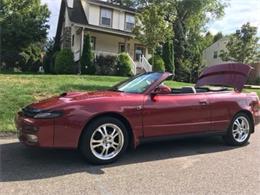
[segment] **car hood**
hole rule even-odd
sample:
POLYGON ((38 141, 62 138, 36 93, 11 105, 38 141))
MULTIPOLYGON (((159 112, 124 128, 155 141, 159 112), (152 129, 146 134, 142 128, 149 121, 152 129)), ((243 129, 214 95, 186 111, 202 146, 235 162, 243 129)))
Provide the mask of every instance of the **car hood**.
POLYGON ((248 65, 244 64, 234 63, 231 63, 227 64, 221 64, 208 67, 205 69, 203 71, 200 75, 196 84, 196 88, 197 87, 208 85, 232 87, 237 91, 242 91, 244 84, 245 84, 252 69, 252 67, 248 65))
POLYGON ((120 92, 106 91, 97 91, 95 92, 70 92, 64 93, 59 96, 55 96, 32 104, 29 106, 36 109, 41 109, 48 110, 61 107, 66 104, 82 101, 89 99, 109 98, 113 98, 118 96, 122 96, 124 94, 120 92))

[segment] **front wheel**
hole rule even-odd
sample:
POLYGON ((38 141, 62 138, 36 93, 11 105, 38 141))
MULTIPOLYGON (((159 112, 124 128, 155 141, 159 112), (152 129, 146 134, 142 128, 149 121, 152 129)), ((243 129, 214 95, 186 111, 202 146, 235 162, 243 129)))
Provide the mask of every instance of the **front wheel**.
POLYGON ((83 133, 80 145, 80 149, 82 153, 86 160, 93 164, 107 164, 113 162, 119 158, 123 154, 127 147, 128 143, 128 134, 126 129, 123 123, 119 120, 115 118, 109 117, 104 117, 97 119, 90 124, 88 126, 83 133))
POLYGON ((240 113, 236 115, 232 121, 227 133, 224 137, 223 137, 227 144, 235 146, 240 146, 245 145, 248 141, 250 137, 251 131, 253 129, 253 125, 250 119, 247 115, 243 113, 240 113))

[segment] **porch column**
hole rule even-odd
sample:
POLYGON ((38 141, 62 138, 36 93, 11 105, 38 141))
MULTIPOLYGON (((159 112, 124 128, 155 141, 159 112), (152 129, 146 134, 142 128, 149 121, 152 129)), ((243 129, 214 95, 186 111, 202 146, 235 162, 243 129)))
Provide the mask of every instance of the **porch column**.
POLYGON ((81 36, 81 43, 80 48, 81 56, 82 56, 84 44, 84 33, 85 29, 86 28, 82 27, 81 36))
POLYGON ((129 49, 128 46, 128 44, 129 38, 125 38, 124 40, 125 48, 125 53, 126 51, 129 55, 130 53, 128 52, 131 52, 127 49, 129 49))

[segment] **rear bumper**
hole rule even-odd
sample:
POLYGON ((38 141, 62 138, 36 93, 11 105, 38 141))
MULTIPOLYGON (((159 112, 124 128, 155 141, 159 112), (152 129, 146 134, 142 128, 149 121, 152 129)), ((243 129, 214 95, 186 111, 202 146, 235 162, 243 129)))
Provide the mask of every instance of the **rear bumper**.
POLYGON ((43 147, 53 147, 54 131, 54 120, 52 119, 36 119, 24 117, 19 113, 18 113, 15 118, 15 122, 16 128, 18 132, 17 134, 20 141, 22 143, 28 146, 43 147))

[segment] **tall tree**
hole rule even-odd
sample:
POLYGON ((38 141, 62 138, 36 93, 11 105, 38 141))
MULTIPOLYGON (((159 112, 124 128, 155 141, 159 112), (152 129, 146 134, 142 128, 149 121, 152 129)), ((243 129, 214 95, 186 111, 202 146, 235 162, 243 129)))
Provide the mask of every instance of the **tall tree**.
POLYGON ((165 70, 169 72, 174 72, 174 62, 173 45, 172 40, 171 40, 167 41, 167 42, 163 44, 162 55, 163 60, 165 64, 165 70))
POLYGON ((55 43, 55 40, 53 39, 48 39, 45 44, 44 47, 45 54, 43 60, 44 69, 45 73, 54 73, 55 54, 55 52, 56 52, 54 47, 55 43))
POLYGON ((2 45, 1 55, 6 63, 13 63, 5 56, 12 54, 18 59, 19 53, 32 45, 32 44, 44 42, 47 36, 47 31, 49 27, 47 24, 48 18, 50 13, 46 5, 41 5, 40 0, 1 0, 0 19, 0 23, 2 31, 1 33, 2 45))
POLYGON ((174 39, 174 52, 175 56, 176 76, 179 72, 185 59, 185 52, 189 49, 190 43, 189 45, 188 39, 194 37, 192 36, 198 37, 200 33, 204 31, 206 25, 210 19, 221 17, 224 13, 224 9, 225 5, 222 1, 218 0, 198 0, 194 1, 186 0, 179 1, 173 1, 168 5, 172 7, 170 8, 175 8, 176 17, 171 16, 173 12, 169 13, 170 17, 169 18, 174 20, 172 20, 174 39))
POLYGON ((213 40, 213 44, 214 43, 219 40, 223 38, 223 34, 220 32, 219 32, 214 36, 213 40))
POLYGON ((259 51, 260 47, 258 43, 259 39, 259 37, 257 37, 257 27, 250 26, 250 23, 246 23, 248 24, 244 24, 241 28, 241 30, 239 30, 235 33, 231 35, 230 34, 229 40, 226 46, 227 51, 221 50, 220 58, 221 57, 223 61, 231 61, 250 64, 254 63, 258 61, 260 57, 260 53, 259 51))
POLYGON ((84 74, 88 73, 89 74, 94 74, 95 72, 95 67, 93 63, 93 57, 94 57, 92 52, 91 45, 91 38, 89 34, 88 33, 84 39, 84 43, 83 50, 80 62, 81 68, 81 73, 84 74))
POLYGON ((137 39, 143 44, 148 47, 149 50, 152 51, 152 62, 154 62, 154 58, 155 48, 159 46, 159 44, 166 42, 169 37, 170 37, 172 29, 170 25, 164 20, 164 12, 161 6, 151 5, 143 9, 143 11, 137 14, 136 19, 137 17, 136 24, 134 31, 135 34, 137 39))

